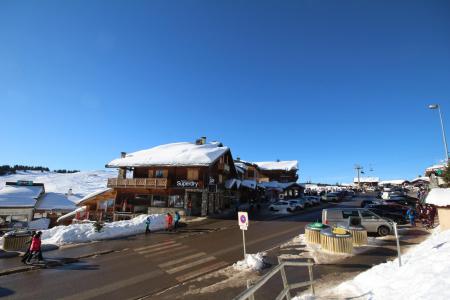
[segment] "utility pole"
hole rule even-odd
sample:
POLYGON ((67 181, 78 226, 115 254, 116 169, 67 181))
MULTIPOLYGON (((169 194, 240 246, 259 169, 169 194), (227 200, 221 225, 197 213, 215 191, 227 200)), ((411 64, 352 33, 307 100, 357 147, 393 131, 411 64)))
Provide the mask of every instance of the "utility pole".
POLYGON ((357 169, 358 186, 360 189, 361 185, 360 178, 360 173, 363 168, 364 167, 362 167, 358 164, 356 164, 354 168, 355 168, 356 171, 357 169))

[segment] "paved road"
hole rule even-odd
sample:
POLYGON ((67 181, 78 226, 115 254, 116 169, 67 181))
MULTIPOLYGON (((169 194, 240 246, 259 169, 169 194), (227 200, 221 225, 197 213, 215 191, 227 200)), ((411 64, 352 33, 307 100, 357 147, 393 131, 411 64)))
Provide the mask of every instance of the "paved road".
MULTIPOLYGON (((222 220, 218 219, 187 227, 178 233, 156 233, 125 240, 102 242, 101 247, 115 249, 112 253, 84 260, 82 262, 68 265, 58 268, 40 270, 0 277, 0 296, 6 296, 6 299, 131 299, 147 295, 152 295, 204 274, 224 267, 242 259, 242 235, 237 225, 237 220, 222 220)), ((306 223, 320 218, 320 207, 306 212, 271 221, 251 221, 246 236, 248 253, 253 253, 272 248, 288 240, 302 232, 306 223)), ((98 247, 93 244, 87 247, 98 247)))

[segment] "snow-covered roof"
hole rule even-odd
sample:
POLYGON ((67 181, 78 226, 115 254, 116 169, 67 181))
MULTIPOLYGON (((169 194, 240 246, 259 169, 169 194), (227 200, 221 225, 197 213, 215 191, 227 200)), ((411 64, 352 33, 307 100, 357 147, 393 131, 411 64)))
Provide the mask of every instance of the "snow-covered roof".
POLYGON ((87 207, 88 206, 83 206, 81 207, 80 207, 71 212, 67 213, 68 214, 63 215, 57 219, 57 222, 59 222, 66 219, 75 217, 78 212, 81 212, 79 213, 86 211, 87 207))
POLYGON ((44 186, 27 186, 5 185, 0 191, 0 207, 35 207, 36 201, 44 191, 44 186))
POLYGON ((433 204, 437 206, 450 206, 450 188, 433 188, 428 194, 426 198, 426 203, 431 204, 433 204))
POLYGON ((401 185, 408 181, 407 180, 401 179, 398 179, 394 180, 390 180, 380 181, 379 184, 382 185, 389 185, 387 184, 394 185, 401 185))
POLYGON ((108 192, 114 190, 111 188, 104 188, 93 192, 87 195, 78 201, 77 204, 79 204, 91 198, 99 195, 103 193, 108 192))
POLYGON ((155 166, 207 166, 213 163, 230 148, 223 146, 219 143, 215 142, 198 145, 194 143, 186 142, 181 142, 179 143, 174 143, 157 146, 152 148, 135 152, 128 154, 123 158, 120 158, 113 160, 107 164, 107 167, 130 167, 155 166))
POLYGON ((298 168, 298 161, 296 160, 292 160, 290 161, 277 161, 257 162, 253 162, 262 170, 282 170, 286 171, 297 170, 298 168))
MULTIPOLYGON (((360 178, 359 182, 364 183, 378 183, 379 181, 379 177, 360 177, 360 178)), ((358 183, 358 178, 356 178, 358 177, 354 178, 354 183, 358 183)))
POLYGON ((418 177, 410 181, 413 183, 420 181, 430 182, 430 181, 429 177, 421 176, 423 177, 418 177))
POLYGON ((427 168, 426 167, 426 171, 432 171, 440 169, 444 169, 446 167, 445 164, 438 164, 431 166, 427 168))
POLYGON ((64 194, 58 193, 49 192, 51 193, 46 193, 44 196, 39 199, 37 203, 35 208, 38 210, 72 210, 76 209, 76 205, 75 204, 70 198, 71 197, 64 194))
POLYGON ((294 185, 302 186, 302 185, 296 182, 280 183, 282 182, 274 181, 271 181, 267 182, 262 182, 258 183, 258 186, 267 189, 273 189, 282 191, 294 185))

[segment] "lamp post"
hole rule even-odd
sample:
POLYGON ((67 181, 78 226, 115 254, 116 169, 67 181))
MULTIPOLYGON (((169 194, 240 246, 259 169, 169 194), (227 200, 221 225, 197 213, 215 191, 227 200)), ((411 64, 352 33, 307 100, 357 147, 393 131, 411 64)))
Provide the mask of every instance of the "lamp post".
POLYGON ((430 109, 438 109, 440 119, 442 134, 445 150, 445 154, 446 162, 450 161, 449 160, 449 154, 448 149, 445 132, 442 116, 442 115, 439 104, 431 104, 427 107, 430 109))

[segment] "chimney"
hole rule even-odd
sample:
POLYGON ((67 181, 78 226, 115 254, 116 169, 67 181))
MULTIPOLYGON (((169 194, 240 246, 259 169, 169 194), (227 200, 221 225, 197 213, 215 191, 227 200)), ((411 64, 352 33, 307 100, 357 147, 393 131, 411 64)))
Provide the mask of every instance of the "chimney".
POLYGON ((125 152, 121 152, 121 158, 125 158, 127 153, 125 152))
POLYGON ((73 193, 72 192, 72 188, 69 188, 68 193, 67 191, 67 196, 71 196, 73 193))
POLYGON ((207 140, 206 136, 202 136, 204 137, 201 137, 201 141, 202 145, 205 145, 206 143, 206 138, 207 140))

